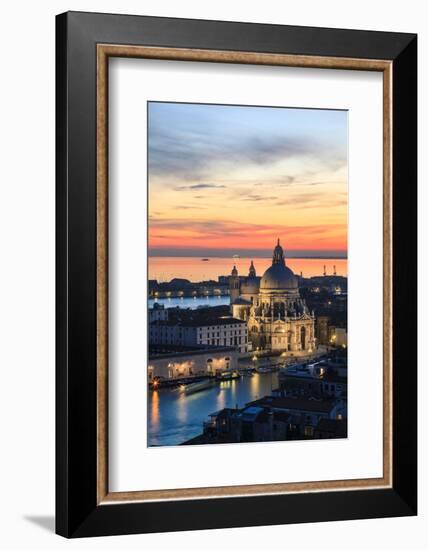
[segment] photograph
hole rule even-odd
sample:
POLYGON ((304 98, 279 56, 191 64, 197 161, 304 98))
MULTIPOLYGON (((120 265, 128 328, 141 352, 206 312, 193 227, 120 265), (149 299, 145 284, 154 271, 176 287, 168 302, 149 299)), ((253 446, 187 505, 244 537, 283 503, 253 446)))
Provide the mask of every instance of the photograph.
POLYGON ((348 276, 348 112, 344 110, 147 101, 147 129, 148 243, 142 242, 142 248, 147 247, 148 294, 147 447, 268 442, 347 438, 348 276))
POLYGON ((39 550, 78 550, 202 550, 260 550, 282 544, 302 550, 361 550, 379 543, 388 550, 428 547, 428 475, 422 475, 428 420, 424 397, 428 293, 423 292, 428 198, 423 171, 427 147, 428 109, 419 109, 428 68, 428 21, 421 2, 328 2, 294 2, 202 1, 5 2, 2 6, 3 71, 1 126, 4 134, 0 194, 2 237, 0 363, 3 367, 1 402, 1 548, 39 550))

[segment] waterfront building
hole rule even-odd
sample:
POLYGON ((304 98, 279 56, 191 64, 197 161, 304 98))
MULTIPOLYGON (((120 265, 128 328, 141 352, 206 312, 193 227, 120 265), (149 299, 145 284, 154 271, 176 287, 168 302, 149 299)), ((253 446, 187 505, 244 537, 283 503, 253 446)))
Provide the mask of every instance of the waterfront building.
POLYGON ((301 287, 309 289, 312 293, 317 294, 327 293, 336 296, 343 296, 346 300, 347 292, 347 277, 336 275, 337 274, 327 275, 326 273, 322 276, 314 276, 307 278, 300 276, 299 278, 301 287))
POLYGON ((273 252, 272 264, 265 272, 261 278, 256 275, 256 269, 252 261, 250 266, 248 276, 242 279, 234 265, 229 281, 232 316, 247 323, 249 337, 254 351, 280 351, 286 354, 301 355, 310 354, 315 350, 314 314, 307 308, 305 300, 300 296, 297 278, 290 268, 286 266, 283 249, 278 238, 277 244, 273 252))
POLYGON ((288 434, 290 427, 290 415, 279 411, 275 411, 265 408, 253 406, 249 406, 243 410, 239 416, 240 442, 263 441, 278 441, 288 439, 288 434))
POLYGON ((338 327, 334 327, 331 334, 330 342, 336 346, 340 346, 345 348, 347 345, 347 332, 344 328, 338 327))
POLYGON ((149 298, 155 299, 170 298, 200 297, 213 296, 224 296, 229 294, 229 287, 228 283, 222 283, 214 281, 210 281, 192 282, 186 279, 180 278, 174 278, 167 282, 159 282, 156 280, 149 280, 148 285, 149 298))
POLYGON ((226 443, 274 441, 283 441, 288 439, 288 434, 290 427, 290 414, 279 412, 275 412, 259 407, 250 406, 240 410, 226 408, 211 414, 203 426, 204 433, 188 443, 208 443, 206 442, 226 443))
POLYGON ((328 345, 330 340, 329 329, 329 325, 330 317, 326 315, 318 315, 316 318, 315 328, 315 332, 317 339, 318 343, 322 345, 328 345))
POLYGON ((313 304, 312 304, 316 312, 315 329, 315 334, 317 339, 317 343, 321 345, 345 347, 347 346, 347 310, 342 310, 333 306, 327 308, 313 304))
POLYGON ((298 365, 289 367, 280 373, 279 378, 279 387, 276 393, 280 396, 291 397, 304 397, 320 399, 331 398, 342 399, 346 399, 347 393, 347 376, 346 371, 339 374, 336 369, 332 368, 328 361, 322 361, 313 366, 311 365, 302 367, 298 365))
POLYGON ((236 370, 238 365, 238 351, 233 347, 220 347, 185 346, 167 346, 150 346, 149 351, 148 374, 148 381, 151 382, 156 379, 165 379, 170 380, 190 377, 209 376, 213 376, 220 372, 236 370))
POLYGON ((184 316, 180 319, 157 320, 149 324, 149 339, 150 345, 157 345, 162 344, 166 345, 187 346, 225 346, 236 347, 240 353, 246 353, 248 349, 248 330, 245 322, 230 316, 211 316, 208 311, 207 316, 194 314, 194 316, 184 316))
POLYGON ((166 309, 163 305, 156 303, 155 303, 152 308, 149 308, 149 312, 148 316, 149 320, 149 324, 155 321, 167 321, 168 319, 168 309, 166 309))
POLYGON ((342 404, 332 399, 322 400, 316 400, 312 398, 282 398, 267 396, 262 399, 249 403, 242 409, 225 408, 209 415, 208 420, 203 423, 203 433, 183 444, 226 443, 296 440, 306 439, 346 437, 346 428, 347 422, 342 413, 342 404))
POLYGON ((288 436, 289 439, 301 438, 302 435, 309 437, 313 436, 315 427, 317 426, 321 419, 342 419, 346 417, 346 402, 341 400, 331 399, 318 400, 308 397, 282 397, 268 396, 247 405, 251 406, 266 409, 275 413, 286 413, 290 415, 290 430, 288 436))

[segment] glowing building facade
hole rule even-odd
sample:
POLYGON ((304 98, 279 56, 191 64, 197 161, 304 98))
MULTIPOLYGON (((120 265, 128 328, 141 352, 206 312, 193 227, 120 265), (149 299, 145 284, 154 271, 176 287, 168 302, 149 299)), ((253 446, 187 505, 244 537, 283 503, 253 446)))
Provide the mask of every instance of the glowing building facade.
POLYGON ((246 278, 239 277, 236 267, 233 268, 229 281, 230 285, 231 307, 233 317, 246 321, 248 329, 248 335, 253 351, 279 351, 296 355, 310 354, 315 348, 314 326, 315 322, 314 314, 309 311, 304 300, 300 296, 297 279, 292 270, 286 266, 283 249, 278 238, 278 242, 273 252, 272 264, 265 272, 262 277, 257 277, 255 267, 252 261, 246 278))

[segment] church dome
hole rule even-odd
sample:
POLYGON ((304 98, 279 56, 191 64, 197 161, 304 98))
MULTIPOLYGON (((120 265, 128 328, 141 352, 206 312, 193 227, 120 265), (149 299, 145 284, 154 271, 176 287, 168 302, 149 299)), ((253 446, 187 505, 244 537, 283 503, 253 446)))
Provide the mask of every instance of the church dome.
POLYGON ((282 264, 274 264, 269 268, 267 269, 262 277, 260 287, 261 290, 296 290, 298 287, 297 279, 291 269, 282 264))
POLYGON ((273 254, 272 266, 266 270, 261 279, 260 286, 260 291, 292 290, 294 291, 298 289, 298 281, 292 270, 285 265, 284 254, 278 238, 278 242, 273 254))

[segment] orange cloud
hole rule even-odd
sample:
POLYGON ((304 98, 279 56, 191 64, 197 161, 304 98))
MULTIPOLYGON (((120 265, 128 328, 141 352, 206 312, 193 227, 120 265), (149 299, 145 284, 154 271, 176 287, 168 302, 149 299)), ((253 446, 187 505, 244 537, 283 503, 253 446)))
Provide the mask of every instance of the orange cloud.
POLYGON ((249 248, 256 249, 269 249, 278 236, 282 238, 285 247, 289 250, 300 249, 298 250, 311 249, 325 250, 332 249, 346 251, 347 247, 347 231, 346 224, 333 224, 301 225, 297 226, 277 225, 250 224, 234 221, 212 220, 193 220, 189 219, 173 220, 151 220, 149 224, 149 247, 165 249, 169 247, 176 249, 193 247, 202 249, 221 248, 233 250, 249 248))

